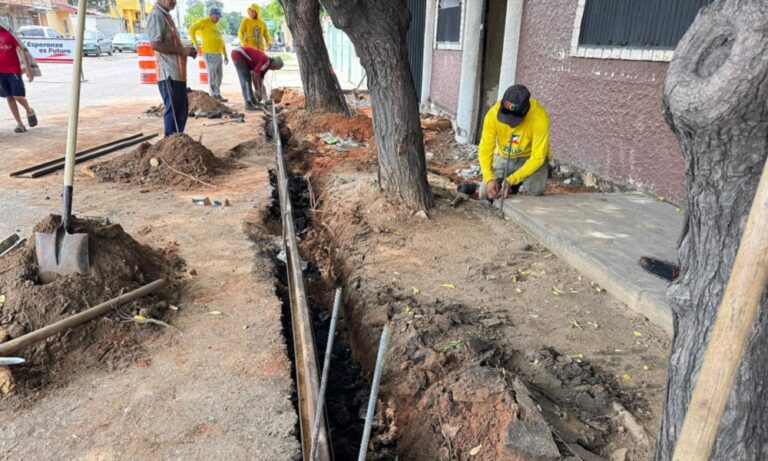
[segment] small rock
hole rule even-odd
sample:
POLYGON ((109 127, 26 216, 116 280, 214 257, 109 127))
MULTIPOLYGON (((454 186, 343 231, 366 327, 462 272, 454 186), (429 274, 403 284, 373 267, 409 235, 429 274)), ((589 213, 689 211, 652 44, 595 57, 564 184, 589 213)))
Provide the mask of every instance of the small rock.
POLYGON ((611 453, 609 460, 612 461, 626 461, 627 459, 628 449, 626 448, 620 448, 611 453))
POLYGON ((428 220, 429 218, 428 214, 423 210, 421 210, 415 213, 416 218, 417 217, 424 220, 428 220))
POLYGON ((17 323, 13 323, 4 328, 7 335, 10 339, 14 339, 24 335, 26 330, 21 324, 17 323))
POLYGON ((545 427, 530 424, 524 421, 518 420, 508 426, 505 447, 508 452, 520 456, 521 459, 534 459, 542 461, 555 461, 561 458, 560 453, 550 431, 545 427))
POLYGON ((231 205, 231 203, 229 199, 227 198, 225 198, 223 203, 224 207, 230 207, 231 205))
POLYGON ((6 366, 0 366, 0 394, 7 395, 12 392, 15 386, 15 381, 11 372, 10 367, 6 366))
POLYGON ((196 269, 193 268, 189 270, 189 274, 190 276, 194 276, 198 275, 198 273, 196 269))
POLYGON ((490 328, 493 327, 500 325, 502 323, 500 319, 494 317, 494 318, 485 319, 481 319, 480 322, 483 326, 490 328))
POLYGON ((158 159, 156 158, 151 158, 149 162, 152 167, 154 168, 158 167, 160 163, 158 159))
POLYGON ((433 160, 434 158, 434 153, 432 152, 426 152, 425 156, 426 158, 426 160, 433 160))

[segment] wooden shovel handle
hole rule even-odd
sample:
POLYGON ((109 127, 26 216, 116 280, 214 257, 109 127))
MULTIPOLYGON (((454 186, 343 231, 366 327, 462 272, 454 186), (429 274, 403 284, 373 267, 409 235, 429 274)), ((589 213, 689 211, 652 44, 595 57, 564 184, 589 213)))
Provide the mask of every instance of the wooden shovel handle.
POLYGON ((709 460, 723 413, 732 389, 734 380, 760 309, 760 301, 768 281, 768 162, 766 162, 751 208, 739 248, 707 348, 690 403, 674 453, 673 461, 705 461, 709 460))

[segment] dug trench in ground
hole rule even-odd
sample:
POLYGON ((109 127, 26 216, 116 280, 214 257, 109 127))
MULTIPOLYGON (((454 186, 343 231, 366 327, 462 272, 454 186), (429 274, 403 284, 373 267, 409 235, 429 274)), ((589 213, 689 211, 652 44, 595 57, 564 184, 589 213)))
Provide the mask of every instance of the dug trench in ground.
MULTIPOLYGON (((650 460, 664 393, 668 343, 666 335, 558 259, 514 225, 475 201, 455 210, 449 206, 454 185, 439 176, 429 176, 438 203, 426 219, 388 202, 376 186, 375 158, 371 150, 359 152, 310 148, 320 133, 307 132, 309 116, 296 106, 283 110, 288 129, 282 130, 294 174, 309 178, 312 227, 302 236, 304 257, 318 263, 324 286, 314 294, 330 293, 336 284, 344 288, 344 317, 353 354, 367 374, 372 371, 381 328, 389 320, 393 328, 380 394, 377 420, 387 423, 401 459, 456 459, 513 460, 523 459, 650 460)), ((349 142, 372 144, 350 136, 349 142)))
MULTIPOLYGON (((33 459, 294 459, 301 454, 295 431, 296 416, 290 401, 290 368, 280 327, 280 302, 275 294, 270 263, 246 233, 250 221, 272 200, 267 170, 274 162, 274 149, 263 139, 260 117, 251 114, 245 123, 205 127, 206 120, 190 119, 186 130, 193 140, 199 140, 219 158, 238 157, 239 164, 209 179, 216 186, 101 182, 76 168, 74 207, 77 217, 107 217, 140 243, 157 249, 172 248, 187 264, 173 314, 164 318, 172 327, 124 323, 118 330, 139 331, 139 351, 118 349, 101 361, 77 350, 47 375, 45 385, 4 397, 0 404, 0 458, 12 460, 33 459), (196 206, 192 201, 194 197, 230 200, 231 207, 196 206)), ((8 178, 9 172, 62 155, 66 138, 66 113, 36 128, 39 137, 4 138, 4 161, 0 168, 1 211, 8 219, 0 222, 3 237, 15 229, 28 236, 34 224, 60 208, 61 172, 37 180, 8 178)), ((104 125, 115 138, 143 131, 148 134, 162 128, 158 119, 139 117, 147 105, 129 103, 105 110, 88 108, 81 111, 82 149, 104 142, 104 125)), ((108 316, 94 321, 101 332, 112 327, 113 320, 108 316)), ((103 158, 104 163, 125 154, 125 150, 103 158)), ((115 228, 104 230, 105 235, 114 235, 115 228)))

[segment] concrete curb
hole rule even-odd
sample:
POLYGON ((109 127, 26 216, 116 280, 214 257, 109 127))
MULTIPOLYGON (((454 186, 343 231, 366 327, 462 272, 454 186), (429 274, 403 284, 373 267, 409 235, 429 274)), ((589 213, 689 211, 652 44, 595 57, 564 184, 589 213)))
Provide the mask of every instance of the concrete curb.
POLYGON ((619 277, 603 263, 597 260, 589 253, 562 236, 546 228, 529 214, 507 201, 504 207, 504 213, 559 257, 579 271, 599 284, 620 301, 626 303, 631 310, 649 319, 649 321, 661 328, 671 335, 673 331, 672 313, 664 291, 648 289, 626 277, 619 277))

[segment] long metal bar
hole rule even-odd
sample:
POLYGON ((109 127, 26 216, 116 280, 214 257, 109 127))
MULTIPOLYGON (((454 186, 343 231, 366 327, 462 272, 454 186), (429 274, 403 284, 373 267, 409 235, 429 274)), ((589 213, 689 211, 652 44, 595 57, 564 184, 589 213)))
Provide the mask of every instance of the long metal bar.
MULTIPOLYGON (((310 461, 312 436, 311 431, 316 412, 318 398, 319 378, 316 353, 308 302, 303 281, 302 266, 292 214, 292 206, 289 195, 288 180, 274 102, 272 102, 271 109, 278 175, 278 188, 280 197, 283 227, 283 245, 286 255, 289 291, 293 332, 296 369, 297 390, 299 403, 299 415, 303 460, 310 461)), ((321 461, 331 461, 331 450, 325 422, 322 418, 317 443, 317 459, 321 461)))
POLYGON ((316 461, 317 457, 317 443, 319 435, 321 422, 323 418, 323 410, 325 403, 325 396, 327 387, 332 353, 339 309, 341 304, 342 294, 342 289, 337 287, 332 313, 327 342, 320 387, 316 409, 315 418, 312 433, 312 438, 311 461, 316 461))
POLYGON ((121 305, 157 291, 165 287, 167 282, 163 279, 159 279, 130 292, 124 294, 86 310, 74 315, 32 332, 23 335, 10 341, 0 344, 0 356, 10 356, 20 351, 26 347, 36 342, 41 341, 49 337, 93 319, 121 305))
MULTIPOLYGON (((101 150, 90 153, 75 159, 75 165, 122 149, 149 140, 159 135, 155 133, 126 141, 120 144, 114 145, 101 150)), ((47 175, 64 167, 64 163, 61 163, 37 170, 29 174, 29 177, 36 178, 47 175)))
POLYGON ((389 324, 385 323, 381 336, 377 357, 372 386, 370 394, 363 435, 359 452, 358 461, 365 461, 370 434, 374 417, 378 394, 379 387, 389 339, 389 324))
MULTIPOLYGON (((89 153, 101 150, 101 149, 133 139, 143 136, 142 132, 137 134, 90 148, 77 153, 75 158, 78 158, 89 153)), ((11 177, 19 176, 45 167, 60 163, 63 165, 65 161, 65 157, 53 160, 34 165, 27 168, 10 173, 11 177)))

